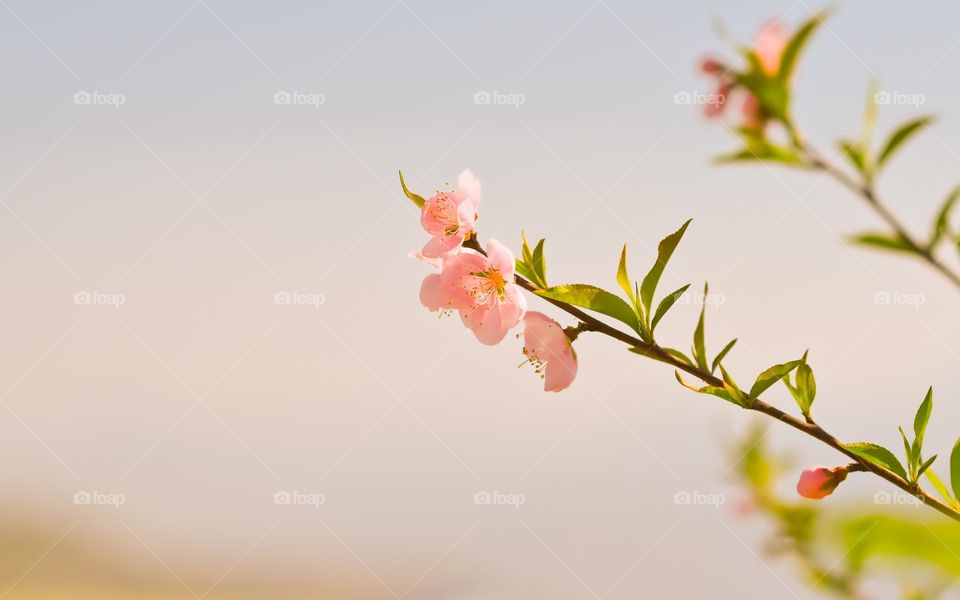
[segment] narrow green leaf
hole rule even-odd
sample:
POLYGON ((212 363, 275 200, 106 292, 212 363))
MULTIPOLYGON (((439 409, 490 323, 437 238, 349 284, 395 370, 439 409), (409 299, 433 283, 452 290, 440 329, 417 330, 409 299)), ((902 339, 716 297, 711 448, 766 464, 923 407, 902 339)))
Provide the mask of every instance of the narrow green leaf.
POLYGON ((934 225, 929 243, 931 249, 935 246, 942 240, 944 236, 949 234, 949 220, 950 214, 957 200, 960 199, 960 186, 956 186, 947 197, 942 205, 937 217, 934 222, 934 225))
POLYGON ((742 150, 735 152, 718 156, 713 159, 714 163, 720 165, 756 161, 780 163, 786 165, 796 165, 802 162, 799 156, 793 151, 788 148, 772 144, 768 142, 756 144, 742 150))
POLYGON ((698 366, 702 369, 708 369, 708 362, 704 339, 705 335, 705 317, 706 299, 708 295, 708 284, 705 283, 704 288, 703 302, 700 315, 697 326, 694 333, 692 350, 693 356, 698 366))
POLYGON ((933 391, 931 386, 916 413, 914 422, 915 442, 917 449, 917 456, 922 448, 926 428, 929 421, 932 410, 933 391))
POLYGON ((402 172, 399 172, 399 176, 402 189, 407 198, 411 200, 418 208, 422 208, 425 203, 425 199, 421 196, 410 191, 406 186, 402 172))
POLYGON ((634 286, 631 282, 628 273, 626 261, 627 249, 627 245, 624 243, 619 261, 616 277, 618 283, 630 299, 632 303, 636 304, 636 299, 634 295, 634 286))
POLYGON ((675 358, 679 359, 688 364, 693 365, 694 363, 689 357, 682 352, 676 349, 664 347, 663 350, 675 358))
POLYGON ((924 474, 941 496, 949 503, 954 503, 955 501, 943 481, 938 477, 932 469, 927 469, 924 474))
POLYGON ((897 149, 907 141, 914 135, 934 121, 933 117, 927 116, 923 116, 907 122, 902 125, 891 134, 880 153, 877 160, 877 169, 881 168, 897 149))
POLYGON ((937 455, 933 455, 933 456, 922 464, 919 468, 917 474, 917 478, 923 475, 929 468, 933 463, 937 457, 937 455))
POLYGON ((583 284, 572 284, 555 286, 535 291, 537 295, 595 311, 618 320, 630 326, 635 332, 638 328, 638 320, 633 308, 622 299, 614 294, 595 286, 583 284))
POLYGON ((839 140, 838 146, 842 154, 846 157, 859 173, 863 174, 867 174, 867 168, 866 157, 862 148, 854 144, 848 140, 839 140))
POLYGON ((680 384, 687 388, 699 393, 707 394, 716 396, 728 401, 739 406, 743 406, 741 404, 733 394, 728 390, 724 388, 715 386, 709 386, 697 387, 687 383, 682 378, 679 371, 675 371, 676 378, 680 384))
POLYGON ((830 15, 827 11, 821 11, 813 15, 797 29, 785 47, 781 58, 778 76, 783 82, 788 82, 793 72, 799 57, 802 51, 812 35, 823 21, 830 15))
POLYGON ((762 372, 756 379, 755 382, 751 388, 749 396, 753 399, 757 399, 763 392, 792 371, 803 362, 800 360, 788 361, 790 362, 775 365, 762 372))
POLYGON ((532 283, 537 286, 536 275, 530 268, 527 263, 520 260, 521 259, 515 259, 515 269, 518 274, 532 283))
POLYGON ((663 298, 659 304, 654 315, 651 325, 651 332, 653 331, 659 322, 668 311, 685 292, 689 287, 690 284, 687 284, 663 298))
POLYGON ((529 244, 524 232, 521 232, 521 246, 523 261, 529 265, 532 265, 532 254, 530 250, 529 244))
POLYGON ((647 314, 650 314, 654 294, 659 281, 666 266, 674 251, 684 234, 691 220, 687 220, 678 230, 661 240, 658 246, 658 253, 656 261, 651 269, 644 278, 640 286, 640 297, 642 305, 647 314))
POLYGON ((878 120, 878 115, 877 94, 879 91, 879 81, 873 80, 868 87, 868 92, 865 104, 864 112, 859 139, 859 144, 862 149, 868 171, 872 171, 872 166, 870 163, 870 149, 873 145, 874 134, 878 120))
POLYGON ((959 438, 951 453, 950 461, 951 477, 951 485, 954 495, 954 497, 960 499, 960 440, 959 438))
POLYGON ((728 343, 717 355, 714 359, 711 368, 710 372, 713 373, 721 363, 725 357, 732 349, 738 340, 735 338, 728 343))
POLYGON ((865 442, 859 442, 841 445, 846 449, 860 457, 885 468, 893 472, 905 480, 907 479, 906 471, 894 454, 885 448, 876 444, 865 442))
POLYGON ((548 287, 546 276, 546 266, 544 254, 544 247, 545 239, 541 239, 534 249, 531 261, 532 270, 537 274, 541 287, 548 287))
POLYGON ((735 398, 740 406, 748 406, 750 403, 750 398, 745 395, 721 363, 719 366, 724 384, 724 386, 735 398))
POLYGON ((812 368, 804 361, 798 368, 796 376, 797 386, 797 390, 800 396, 799 400, 801 410, 804 415, 809 415, 809 413, 816 395, 816 382, 812 368))
POLYGON ((907 469, 912 475, 915 466, 918 461, 915 456, 914 449, 910 443, 902 427, 899 427, 898 429, 903 441, 905 452, 905 456, 907 463, 907 469))
POLYGON ((852 243, 874 248, 893 251, 911 253, 916 253, 917 249, 907 240, 899 236, 883 233, 867 232, 850 237, 852 243))

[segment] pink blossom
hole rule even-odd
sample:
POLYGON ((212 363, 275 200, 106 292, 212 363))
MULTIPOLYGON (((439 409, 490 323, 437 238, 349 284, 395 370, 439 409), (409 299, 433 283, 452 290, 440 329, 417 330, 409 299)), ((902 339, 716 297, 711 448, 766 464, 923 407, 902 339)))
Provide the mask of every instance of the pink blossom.
POLYGON ((769 75, 778 73, 783 52, 789 41, 789 36, 780 19, 775 19, 764 25, 753 44, 753 49, 759 59, 764 71, 769 75))
POLYGON ((544 391, 560 392, 570 386, 577 374, 577 357, 570 340, 559 323, 540 312, 530 311, 524 318, 524 344, 523 353, 544 378, 544 391))
POLYGON ((821 466, 804 470, 801 474, 796 489, 801 496, 812 499, 821 499, 831 494, 841 482, 845 480, 848 472, 847 467, 841 466, 829 468, 821 466))
MULTIPOLYGON (((780 19, 769 22, 763 27, 753 43, 752 48, 756 54, 764 73, 769 76, 775 76, 779 70, 783 52, 789 41, 789 36, 780 19)), ((721 62, 712 58, 701 60, 700 71, 716 80, 715 100, 707 103, 704 108, 707 118, 720 117, 729 103, 729 96, 738 86, 735 81, 734 74, 721 62)), ((744 126, 750 129, 763 130, 768 119, 758 99, 748 91, 744 90, 741 109, 744 126)))
POLYGON ((459 175, 456 190, 448 192, 439 192, 426 200, 421 210, 421 225, 432 236, 420 253, 426 258, 436 258, 459 248, 467 237, 472 233, 481 194, 481 184, 471 171, 465 170, 459 175))
POLYGON ((444 310, 457 310, 463 322, 483 344, 494 345, 500 342, 509 330, 518 324, 526 309, 526 300, 514 280, 515 259, 511 251, 495 240, 490 240, 487 245, 487 256, 470 249, 444 255, 440 273, 427 276, 422 283, 420 294, 421 303, 431 311, 444 310))

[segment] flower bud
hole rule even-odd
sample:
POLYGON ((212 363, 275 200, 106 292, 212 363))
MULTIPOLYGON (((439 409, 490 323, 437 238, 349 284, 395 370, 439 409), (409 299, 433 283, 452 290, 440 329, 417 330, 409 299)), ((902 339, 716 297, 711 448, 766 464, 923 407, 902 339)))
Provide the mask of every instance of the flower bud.
POLYGON ((832 493, 840 483, 846 479, 848 472, 848 467, 844 466, 832 467, 825 467, 821 466, 804 470, 801 474, 796 489, 801 496, 812 499, 821 499, 832 493))

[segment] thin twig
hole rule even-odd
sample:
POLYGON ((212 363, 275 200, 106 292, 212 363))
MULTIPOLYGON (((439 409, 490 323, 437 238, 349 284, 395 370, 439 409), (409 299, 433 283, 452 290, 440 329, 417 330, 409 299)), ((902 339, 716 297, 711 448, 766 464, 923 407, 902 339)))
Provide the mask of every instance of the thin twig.
MULTIPOLYGON (((751 404, 742 408, 762 413, 818 440, 850 458, 864 470, 875 474, 922 501, 926 505, 955 520, 960 521, 960 512, 929 494, 918 485, 910 482, 891 471, 859 456, 845 447, 841 441, 815 422, 799 419, 759 399, 753 399, 751 404)), ((634 335, 620 330, 592 316, 579 308, 555 299, 542 297, 546 301, 581 321, 579 329, 603 334, 626 344, 632 348, 642 350, 640 354, 670 365, 691 375, 712 386, 724 387, 724 382, 710 372, 676 357, 654 342, 645 341, 634 335)), ((539 288, 517 274, 515 279, 518 286, 535 294, 539 288)), ((475 234, 465 242, 464 246, 486 255, 475 234)))
POLYGON ((935 255, 933 249, 929 244, 918 242, 902 223, 879 198, 872 183, 868 181, 858 182, 843 171, 822 157, 807 145, 801 145, 800 149, 806 154, 809 160, 809 166, 824 173, 859 196, 891 229, 901 240, 907 244, 916 255, 937 271, 956 287, 960 289, 960 275, 942 262, 935 255))

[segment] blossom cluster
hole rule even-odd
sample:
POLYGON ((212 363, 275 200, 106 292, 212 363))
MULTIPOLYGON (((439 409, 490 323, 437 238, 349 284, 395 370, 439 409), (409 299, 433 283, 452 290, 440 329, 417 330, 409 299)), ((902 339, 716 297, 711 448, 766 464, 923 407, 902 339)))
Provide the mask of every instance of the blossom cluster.
POLYGON ((471 171, 465 170, 459 175, 456 190, 437 192, 426 200, 408 193, 420 207, 422 227, 430 237, 417 256, 440 270, 425 277, 421 285, 420 301, 428 310, 445 314, 458 313, 462 322, 483 345, 495 345, 504 340, 508 332, 523 323, 523 354, 543 378, 545 391, 560 391, 569 387, 577 374, 577 358, 570 338, 559 323, 542 313, 527 310, 527 301, 516 281, 515 257, 508 247, 493 239, 488 240, 485 253, 475 247, 464 247, 464 243, 476 237, 475 226, 482 188, 480 182, 471 171))

